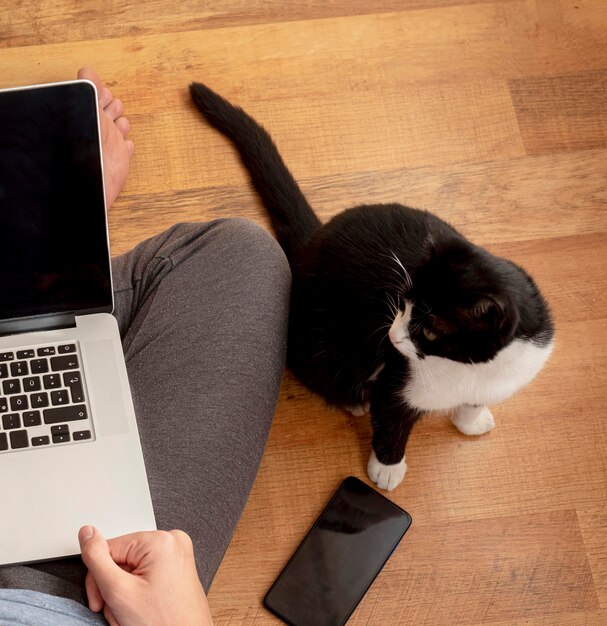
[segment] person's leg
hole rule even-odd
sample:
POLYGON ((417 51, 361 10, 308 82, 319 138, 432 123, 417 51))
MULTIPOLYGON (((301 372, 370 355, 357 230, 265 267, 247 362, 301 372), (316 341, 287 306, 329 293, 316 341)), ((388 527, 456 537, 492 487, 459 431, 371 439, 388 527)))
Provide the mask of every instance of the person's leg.
MULTIPOLYGON (((200 577, 207 590, 229 542, 255 476, 273 416, 285 360, 290 274, 285 257, 273 238, 250 221, 235 219, 199 224, 181 224, 145 242, 113 262, 116 317, 120 327, 153 502, 159 529, 181 528, 190 534, 194 543, 200 577)), ((84 601, 82 590, 84 570, 79 561, 73 560, 24 567, 0 568, 0 587, 23 587, 84 601)))
POLYGON ((157 522, 161 529, 181 528, 193 538, 202 585, 208 589, 242 511, 255 476, 273 416, 285 363, 290 274, 284 255, 271 235, 248 220, 232 219, 200 224, 181 224, 143 244, 114 262, 116 311, 121 332, 157 522))

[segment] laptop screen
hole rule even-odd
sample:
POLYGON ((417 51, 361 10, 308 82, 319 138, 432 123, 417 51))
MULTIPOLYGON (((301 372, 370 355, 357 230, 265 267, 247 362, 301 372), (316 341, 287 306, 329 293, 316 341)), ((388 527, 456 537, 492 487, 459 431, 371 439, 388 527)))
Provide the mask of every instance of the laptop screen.
POLYGON ((103 194, 103 181, 94 88, 88 83, 78 82, 0 92, 0 320, 91 310, 111 310, 112 301, 109 252, 103 194))

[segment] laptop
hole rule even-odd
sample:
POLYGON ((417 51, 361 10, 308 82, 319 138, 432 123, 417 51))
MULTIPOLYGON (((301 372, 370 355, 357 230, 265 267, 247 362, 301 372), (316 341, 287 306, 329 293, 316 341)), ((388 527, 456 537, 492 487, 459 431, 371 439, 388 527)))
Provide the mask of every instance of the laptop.
POLYGON ((85 79, 66 82, 0 90, 0 501, 0 565, 44 560, 80 554, 77 533, 82 525, 93 524, 107 537, 156 528, 151 500, 117 323, 113 315, 113 296, 101 150, 98 103, 95 85, 85 79))

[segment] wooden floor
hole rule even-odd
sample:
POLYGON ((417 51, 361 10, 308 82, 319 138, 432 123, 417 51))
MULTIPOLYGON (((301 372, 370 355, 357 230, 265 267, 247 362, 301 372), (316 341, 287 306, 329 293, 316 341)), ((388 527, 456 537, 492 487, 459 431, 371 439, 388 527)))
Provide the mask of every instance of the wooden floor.
MULTIPOLYGON (((517 396, 494 409, 498 427, 488 435, 471 439, 458 433, 443 417, 426 418, 414 431, 408 449, 409 470, 403 484, 389 495, 412 514, 414 525, 351 619, 354 625, 607 625, 607 248, 607 6, 604 0, 246 0, 105 3, 68 0, 32 2, 6 0, 0 9, 0 87, 72 78, 80 65, 93 65, 125 103, 137 148, 127 188, 110 214, 110 229, 114 254, 178 221, 245 215, 268 227, 265 216, 230 145, 202 123, 188 99, 187 84, 200 79, 244 107, 271 131, 280 150, 323 220, 356 203, 396 201, 433 210, 477 242, 524 265, 539 282, 554 309, 558 340, 553 358, 537 380, 517 396)), ((264 593, 342 478, 351 473, 364 479, 370 444, 369 421, 327 409, 287 373, 267 449, 251 497, 209 596, 216 625, 261 625, 278 623, 260 606, 264 593)))

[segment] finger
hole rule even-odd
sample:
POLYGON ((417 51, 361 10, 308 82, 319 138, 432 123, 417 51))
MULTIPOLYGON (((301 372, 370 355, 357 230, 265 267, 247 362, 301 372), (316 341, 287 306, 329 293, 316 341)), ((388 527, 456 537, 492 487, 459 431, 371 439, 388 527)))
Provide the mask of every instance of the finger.
POLYGON ((119 622, 117 621, 108 605, 105 605, 103 613, 106 621, 108 622, 109 626, 120 626, 119 622))
POLYGON ((135 149, 135 146, 132 140, 126 140, 126 146, 130 157, 132 157, 134 153, 135 149))
POLYGON ((88 572, 85 581, 85 586, 90 610, 94 612, 99 612, 104 607, 105 603, 94 578, 90 572, 88 572))
POLYGON ((145 556, 149 555, 150 549, 156 542, 156 536, 159 531, 141 531, 109 539, 108 543, 113 560, 118 564, 122 565, 126 564, 132 569, 136 569, 145 556))
POLYGON ((131 581, 129 575, 125 572, 114 562, 107 542, 98 530, 91 526, 86 526, 80 529, 78 536, 83 560, 94 579, 103 598, 108 601, 116 589, 128 587, 131 581))

